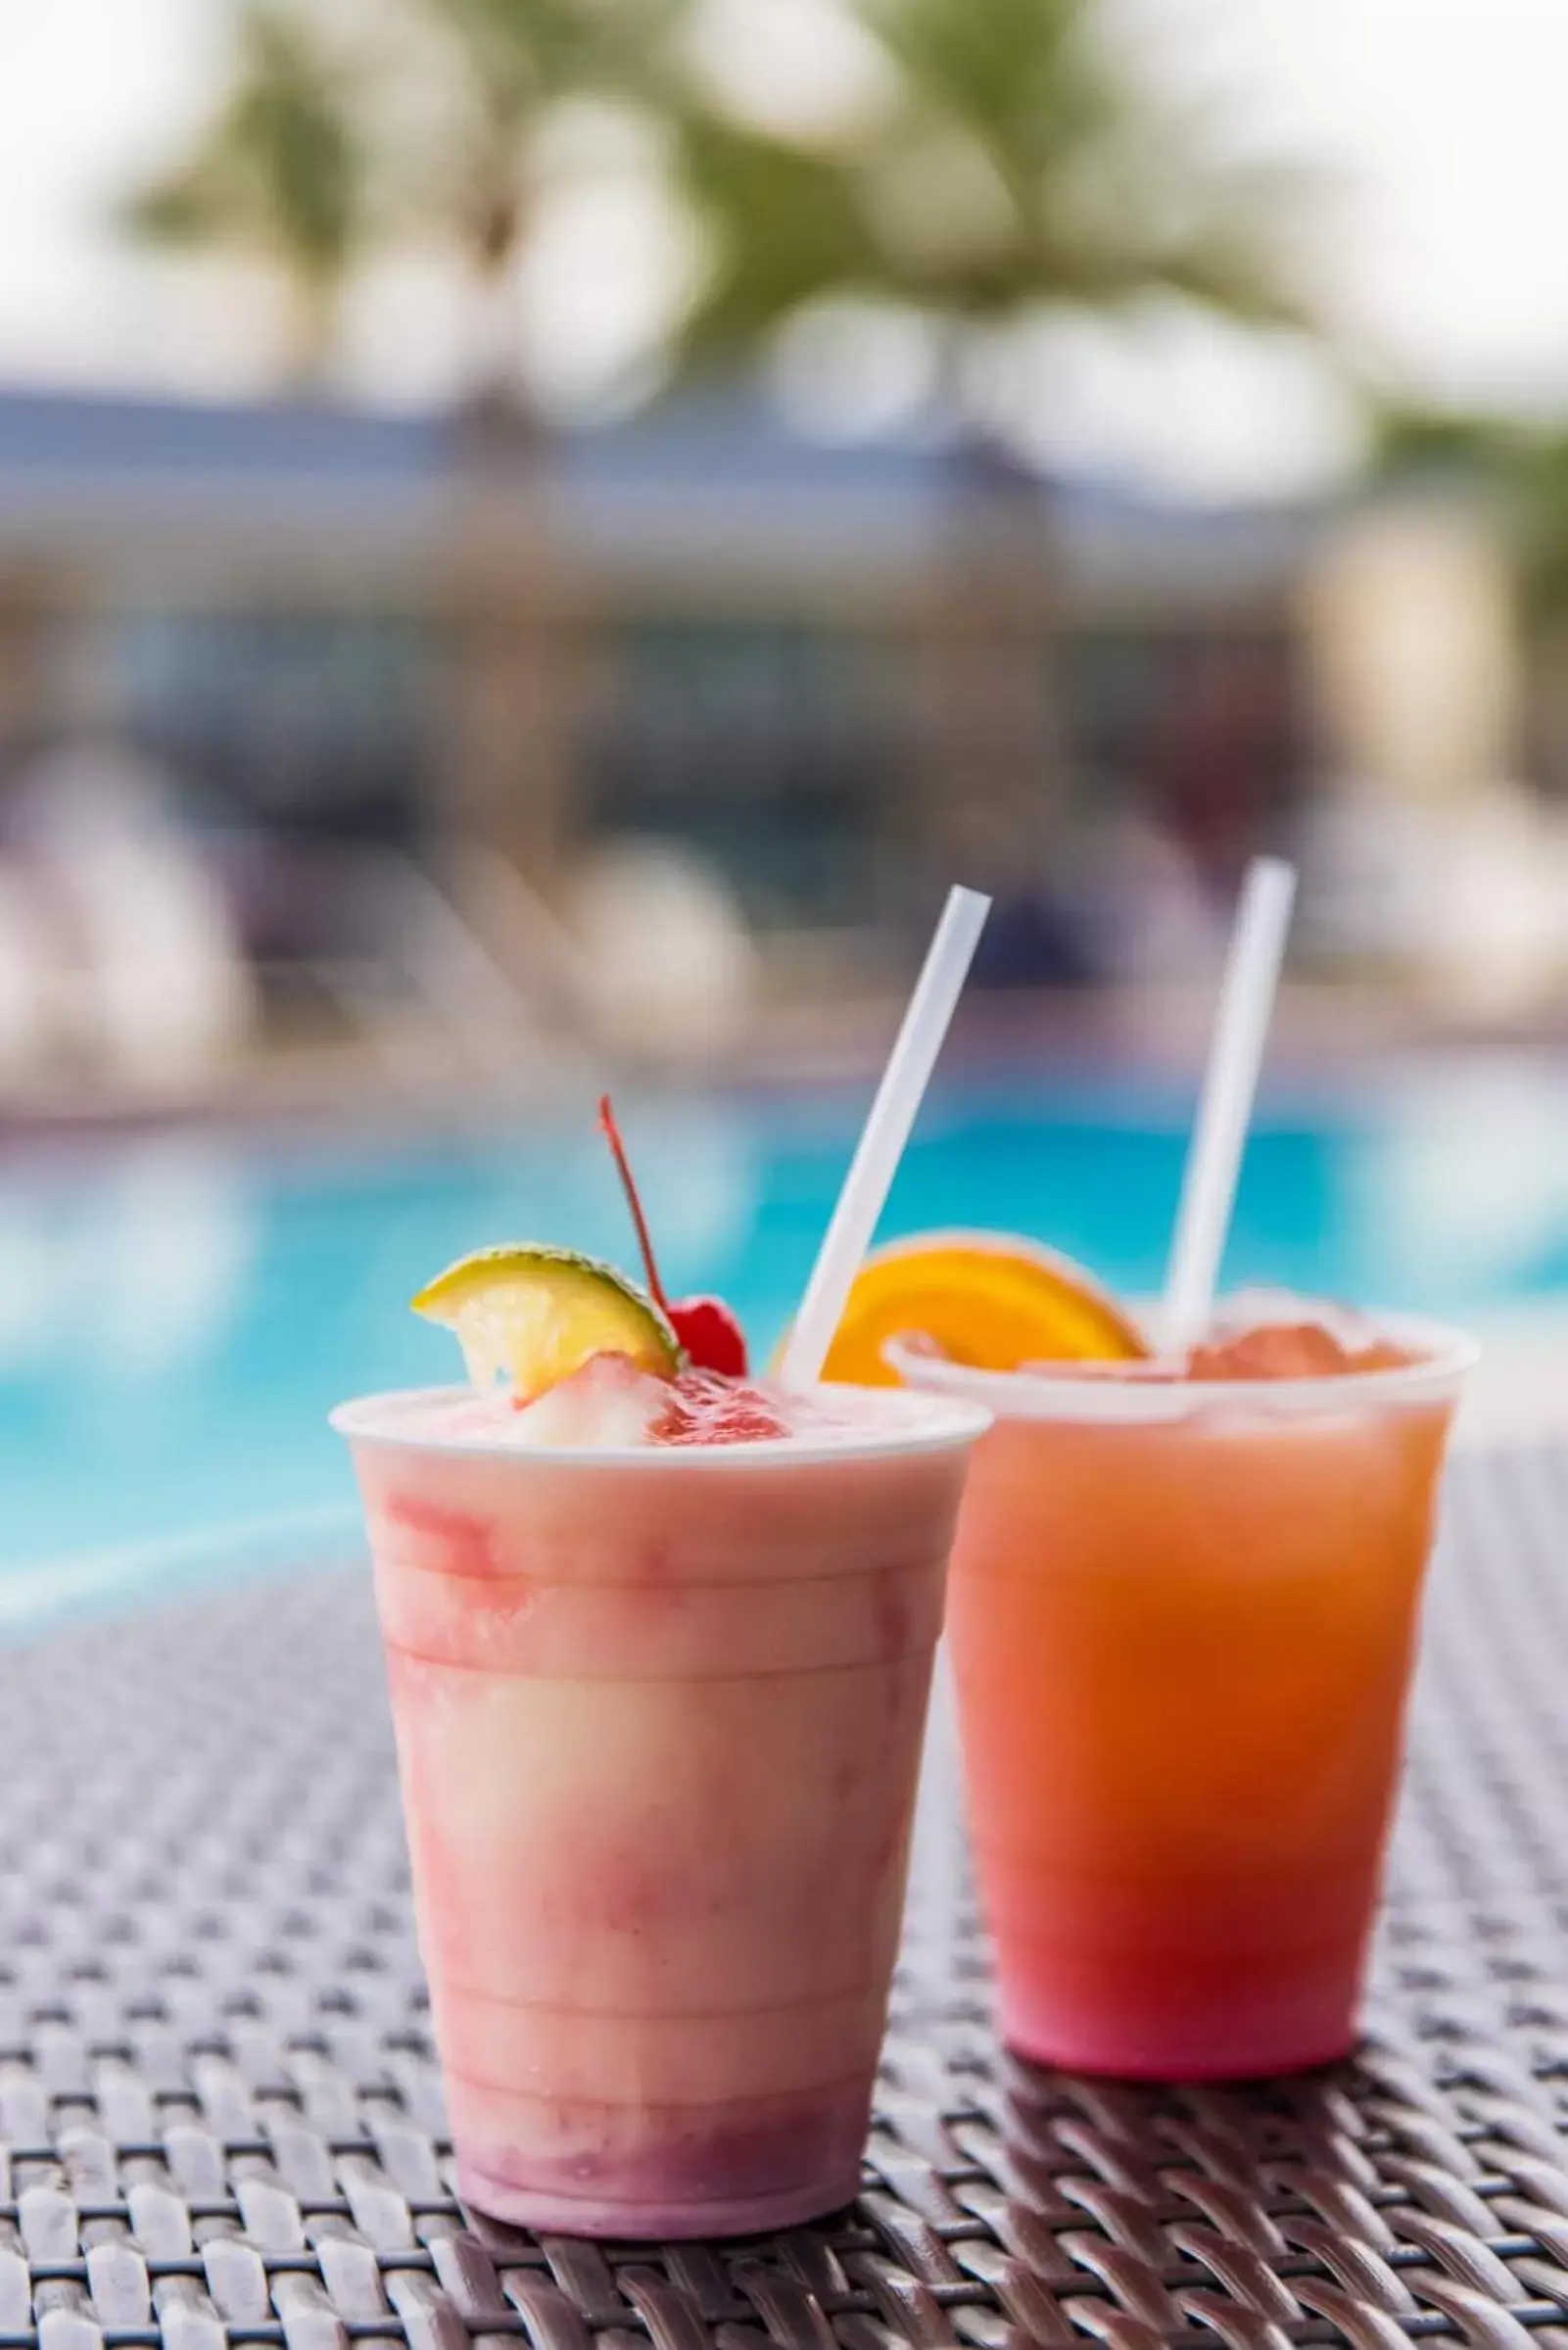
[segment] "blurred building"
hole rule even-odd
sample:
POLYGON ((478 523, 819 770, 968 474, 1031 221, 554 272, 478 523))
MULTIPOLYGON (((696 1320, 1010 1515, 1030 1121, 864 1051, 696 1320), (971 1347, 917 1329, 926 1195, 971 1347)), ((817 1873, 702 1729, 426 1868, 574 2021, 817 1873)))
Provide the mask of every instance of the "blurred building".
MULTIPOLYGON (((1024 891, 1066 870, 1094 826, 1150 822, 1184 847, 1199 878, 1226 887, 1245 853, 1289 821, 1303 771, 1294 584, 1310 522, 1299 512, 1159 508, 1107 489, 1028 480, 937 437, 852 447, 806 442, 742 396, 689 400, 619 424, 529 440, 515 429, 289 407, 225 408, 13 394, 0 396, 0 755, 11 765, 58 730, 110 724, 180 775, 196 820, 295 853, 371 842, 437 859, 452 839, 498 847, 546 897, 597 843, 630 836, 679 841, 723 876, 758 932, 904 929, 956 866, 1024 891)), ((293 888, 283 911, 257 889, 280 946, 310 892, 293 888)))

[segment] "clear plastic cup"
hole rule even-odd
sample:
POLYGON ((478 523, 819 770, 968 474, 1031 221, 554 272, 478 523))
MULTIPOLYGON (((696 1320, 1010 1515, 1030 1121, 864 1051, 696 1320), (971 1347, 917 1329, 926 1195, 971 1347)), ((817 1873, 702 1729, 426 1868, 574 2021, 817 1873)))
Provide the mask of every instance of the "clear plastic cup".
POLYGON ((1235 1382, 1160 1381, 1084 1366, 1037 1375, 978 1373, 895 1343, 888 1357, 913 1386, 992 1411, 997 1424, 977 1448, 954 1552, 948 1620, 963 1728, 968 1802, 981 1894, 996 1947, 1002 2032, 1021 2054, 1084 2070, 1132 2077, 1218 2079, 1303 2069, 1350 2048, 1400 1763, 1403 1718, 1442 1459, 1471 1342, 1438 1325, 1386 1316, 1376 1328, 1423 1358, 1409 1367, 1312 1379, 1235 1382))
POLYGON ((462 2196, 499 2219, 591 2235, 696 2235, 770 2230, 840 2207, 855 2194, 901 1913, 917 1768, 952 1534, 970 1451, 988 1421, 972 1404, 868 1397, 865 1432, 731 1446, 567 1452, 434 1441, 421 1430, 450 1390, 347 1405, 333 1420, 351 1444, 364 1499, 390 1679, 416 1907, 462 2196))

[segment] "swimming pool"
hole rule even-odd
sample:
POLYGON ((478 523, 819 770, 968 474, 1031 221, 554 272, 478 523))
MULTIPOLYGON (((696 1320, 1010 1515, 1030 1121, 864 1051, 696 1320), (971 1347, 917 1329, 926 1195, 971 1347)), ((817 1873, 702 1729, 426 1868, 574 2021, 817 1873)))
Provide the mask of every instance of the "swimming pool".
MULTIPOLYGON (((140 1140, 101 1154, 14 1161, 0 1179, 0 1560, 12 1581, 37 1563, 125 1559, 263 1521, 298 1542, 330 1537, 352 1495, 346 1466, 323 1419, 330 1405, 357 1390, 444 1378, 455 1367, 449 1340, 406 1314, 406 1296, 448 1259, 493 1238, 536 1235, 632 1259, 616 1185, 587 1108, 571 1120, 480 1140, 264 1146, 191 1132, 140 1140)), ((1227 1273, 1466 1319, 1568 1289, 1568 1084, 1532 1062, 1486 1061, 1402 1071, 1339 1095, 1278 1095, 1265 1107, 1245 1171, 1227 1273)), ((1148 1290, 1160 1281, 1190 1104, 1117 1084, 1056 1084, 1033 1089, 950 1088, 928 1106, 885 1221, 888 1232, 969 1222, 1033 1232, 1082 1258, 1120 1287, 1148 1290)), ((799 1292, 866 1103, 861 1091, 807 1096, 625 1101, 624 1119, 672 1289, 718 1286, 741 1308, 756 1344, 770 1344, 799 1292)))

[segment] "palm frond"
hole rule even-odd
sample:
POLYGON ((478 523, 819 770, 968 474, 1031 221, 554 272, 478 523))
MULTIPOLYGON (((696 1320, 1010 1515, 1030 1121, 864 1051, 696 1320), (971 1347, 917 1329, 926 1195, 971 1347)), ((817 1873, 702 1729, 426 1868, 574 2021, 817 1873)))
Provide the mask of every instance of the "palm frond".
POLYGON ((958 0, 857 0, 857 17, 897 69, 911 112, 963 126, 985 147, 1005 178, 1017 187, 1060 165, 1062 158, 1094 146, 1125 120, 1129 101, 1107 73, 1086 33, 1093 15, 1085 0, 987 0, 967 7, 958 0))
POLYGON ((218 159, 205 152, 135 190, 118 207, 120 223, 133 235, 154 244, 179 248, 201 247, 223 241, 232 234, 240 209, 232 176, 218 159))
POLYGON ((226 243, 263 252, 292 273, 317 284, 332 282, 347 268, 365 233, 365 158, 347 80, 305 20, 281 0, 258 0, 241 22, 239 53, 230 88, 187 158, 129 196, 120 216, 133 233, 175 245, 226 243))
POLYGON ((474 95, 493 118, 523 127, 528 111, 585 94, 645 97, 656 80, 668 36, 686 12, 686 0, 424 0, 432 19, 455 39, 474 95))
POLYGON ((673 168, 710 249, 706 282, 685 320, 675 356, 679 367, 690 370, 730 364, 749 358, 783 321, 812 301, 882 278, 885 266, 864 214, 853 173, 829 155, 736 124, 710 109, 692 106, 676 125, 673 168))
POLYGON ((1054 302, 1103 308, 1164 289, 1247 321, 1302 323, 1306 310, 1289 263, 1290 192, 1276 176, 1220 166, 1204 124, 1153 101, 1105 49, 1095 0, 850 0, 859 23, 889 63, 896 97, 874 129, 827 146, 791 142, 730 120, 687 125, 679 167, 714 252, 713 274, 688 327, 687 348, 738 353, 768 336, 795 307, 850 287, 922 310, 952 324, 990 324, 1054 302))

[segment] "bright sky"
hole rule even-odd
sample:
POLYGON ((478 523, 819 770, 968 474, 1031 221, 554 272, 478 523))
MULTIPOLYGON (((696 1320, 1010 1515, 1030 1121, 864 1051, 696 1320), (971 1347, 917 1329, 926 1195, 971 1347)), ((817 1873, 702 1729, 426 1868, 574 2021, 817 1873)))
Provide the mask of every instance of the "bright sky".
POLYGON ((1245 118, 1260 148, 1276 145, 1343 173, 1347 194, 1321 260, 1336 308, 1371 351, 1452 399, 1568 405, 1568 7, 1560 0, 1143 0, 1168 40, 1212 64, 1214 82, 1244 93, 1245 118))
MULTIPOLYGON (((1122 0, 1147 29, 1149 52, 1222 92, 1259 150, 1279 146, 1338 173, 1344 191, 1326 213, 1316 264, 1333 308, 1370 357, 1438 397, 1568 408, 1568 0, 1122 0)), ((0 379, 242 392, 264 382, 275 322, 261 289, 221 270, 151 261, 125 251, 105 218, 117 191, 176 141, 216 75, 225 13, 221 0, 7 0, 0 96, 0 379)), ((1287 351, 1258 354, 1196 339, 1166 321, 1129 348, 1092 336, 1046 342, 1019 399, 1042 449, 1117 463, 1182 486, 1262 488, 1309 475, 1345 444, 1345 411, 1315 371, 1287 351)), ((648 233, 612 207, 580 219, 541 274, 536 300, 575 287, 557 306, 564 367, 589 379, 649 270, 648 233)), ((405 399, 438 394, 451 293, 416 269, 388 270, 360 297, 351 323, 348 379, 405 399)), ((715 0, 722 13, 770 24, 783 64, 809 72, 824 0, 715 0)))

